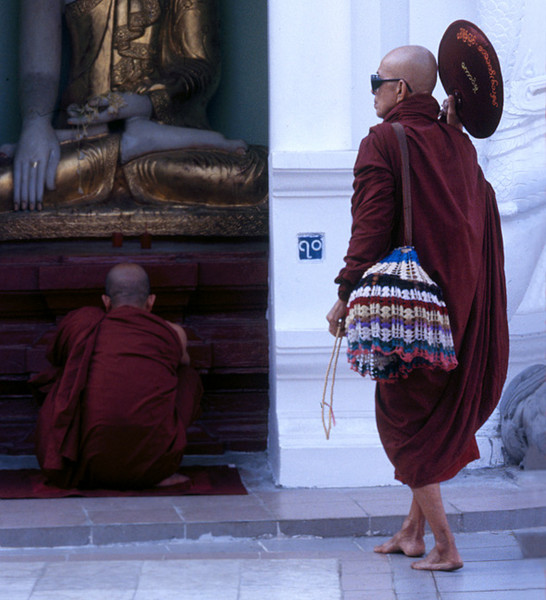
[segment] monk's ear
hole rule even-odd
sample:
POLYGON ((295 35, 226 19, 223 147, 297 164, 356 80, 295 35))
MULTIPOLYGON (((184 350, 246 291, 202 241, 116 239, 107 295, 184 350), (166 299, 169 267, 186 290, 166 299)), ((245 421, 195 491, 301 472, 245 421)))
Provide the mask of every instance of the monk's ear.
POLYGON ((110 311, 112 307, 111 298, 108 296, 104 294, 101 297, 103 304, 105 308, 106 312, 110 311))
POLYGON ((144 308, 146 311, 151 312, 152 309, 154 305, 156 299, 156 295, 154 294, 150 294, 147 299, 144 308))
POLYGON ((396 94, 396 103, 399 103, 410 96, 410 93, 404 80, 399 80, 397 85, 396 94))

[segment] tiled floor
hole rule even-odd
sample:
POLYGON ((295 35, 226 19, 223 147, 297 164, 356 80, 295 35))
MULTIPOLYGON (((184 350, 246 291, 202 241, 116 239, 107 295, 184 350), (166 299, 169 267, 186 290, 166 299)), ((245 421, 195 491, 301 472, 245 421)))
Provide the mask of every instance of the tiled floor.
POLYGON ((464 569, 454 573, 417 572, 410 568, 412 559, 399 555, 385 556, 373 553, 373 546, 385 538, 288 538, 242 539, 214 538, 173 543, 151 543, 95 547, 76 547, 59 549, 0 549, 0 600, 7 600, 206 600, 521 600, 546 600, 546 559, 525 559, 512 532, 457 534, 457 542, 465 563, 464 569))
MULTIPOLYGON (((390 535, 398 529, 410 505, 411 492, 402 486, 332 489, 284 489, 275 487, 269 475, 264 455, 231 455, 231 461, 237 462, 249 493, 245 496, 203 496, 116 498, 71 498, 44 500, 0 500, 0 547, 97 545, 177 539, 182 540, 198 539, 203 535, 241 537, 312 535, 324 537, 390 535)), ((494 530, 515 530, 546 525, 546 471, 521 471, 516 468, 464 472, 443 486, 444 502, 453 530, 458 533, 494 530)), ((213 458, 195 457, 196 461, 227 460, 225 456, 213 458)), ((0 468, 6 468, 10 460, 0 458, 0 468)))
MULTIPOLYGON (((444 501, 465 566, 456 573, 417 572, 411 569, 412 559, 399 555, 385 556, 373 553, 373 547, 397 530, 409 506, 410 492, 402 486, 336 489, 281 489, 273 484, 263 455, 194 459, 200 461, 237 462, 249 494, 245 496, 213 496, 138 498, 68 498, 56 500, 0 500, 0 600, 168 600, 172 599, 213 600, 460 600, 546 600, 546 471, 520 471, 516 469, 465 471, 443 487, 444 501)), ((10 468, 10 459, 0 457, 0 468, 10 468)), ((427 549, 431 548, 431 539, 427 535, 427 549)))

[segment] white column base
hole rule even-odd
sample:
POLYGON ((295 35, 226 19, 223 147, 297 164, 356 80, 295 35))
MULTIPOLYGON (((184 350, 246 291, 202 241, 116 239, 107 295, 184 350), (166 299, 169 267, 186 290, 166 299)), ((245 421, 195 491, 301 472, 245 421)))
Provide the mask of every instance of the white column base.
MULTIPOLYGON (((393 469, 382 448, 375 424, 374 401, 375 383, 361 377, 350 369, 346 359, 346 344, 343 340, 337 368, 333 405, 335 421, 327 440, 322 420, 321 404, 326 370, 330 359, 334 338, 324 331, 283 331, 276 334, 276 394, 275 432, 270 438, 270 452, 275 479, 278 484, 287 487, 351 487, 389 485, 394 484, 393 469)), ((325 400, 330 403, 330 386, 325 400)), ((325 409, 325 418, 328 423, 328 413, 325 409)))

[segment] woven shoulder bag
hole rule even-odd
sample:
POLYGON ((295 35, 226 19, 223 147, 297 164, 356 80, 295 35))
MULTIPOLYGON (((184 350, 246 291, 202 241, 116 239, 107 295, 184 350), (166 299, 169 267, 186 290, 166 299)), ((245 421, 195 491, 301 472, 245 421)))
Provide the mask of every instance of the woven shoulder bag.
POLYGON ((348 358, 351 368, 363 376, 368 375, 374 380, 387 381, 407 377, 410 372, 417 368, 436 368, 449 371, 457 366, 457 362, 447 308, 440 288, 427 274, 421 266, 415 249, 412 245, 412 223, 411 196, 407 142, 403 126, 399 123, 393 123, 400 146, 402 158, 403 211, 404 227, 404 246, 396 248, 387 256, 367 270, 349 298, 345 326, 348 342, 348 358))

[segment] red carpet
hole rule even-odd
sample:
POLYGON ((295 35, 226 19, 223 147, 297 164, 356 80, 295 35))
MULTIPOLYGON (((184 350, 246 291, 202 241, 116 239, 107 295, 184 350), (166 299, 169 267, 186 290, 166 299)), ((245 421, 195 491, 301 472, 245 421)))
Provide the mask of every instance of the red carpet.
POLYGON ((190 481, 181 484, 165 487, 138 490, 82 489, 63 489, 47 484, 41 472, 36 469, 6 470, 0 470, 0 499, 26 499, 76 497, 117 497, 140 496, 170 496, 193 495, 246 495, 247 491, 242 483, 237 468, 225 465, 218 466, 205 466, 183 467, 178 472, 190 477, 190 481))

